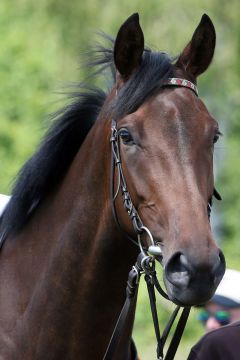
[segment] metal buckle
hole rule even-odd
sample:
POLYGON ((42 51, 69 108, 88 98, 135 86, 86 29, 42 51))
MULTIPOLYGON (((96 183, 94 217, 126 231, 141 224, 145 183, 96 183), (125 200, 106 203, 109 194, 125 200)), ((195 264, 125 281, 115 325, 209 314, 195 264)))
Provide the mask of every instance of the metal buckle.
POLYGON ((150 231, 146 226, 142 226, 141 229, 142 230, 141 234, 138 234, 138 243, 140 250, 145 256, 149 256, 150 255, 154 257, 158 256, 156 257, 162 256, 162 252, 160 246, 155 244, 153 237, 150 231), (144 250, 141 242, 141 235, 143 232, 144 230, 147 234, 150 240, 151 244, 148 248, 147 251, 144 250))

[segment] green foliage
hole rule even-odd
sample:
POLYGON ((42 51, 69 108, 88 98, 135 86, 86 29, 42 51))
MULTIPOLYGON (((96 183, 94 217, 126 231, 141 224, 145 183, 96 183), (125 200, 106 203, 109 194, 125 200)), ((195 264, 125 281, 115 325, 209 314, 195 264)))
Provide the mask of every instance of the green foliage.
MULTIPOLYGON (((216 148, 215 153, 217 180, 217 187, 225 200, 217 206, 221 221, 220 228, 220 240, 226 256, 228 266, 240 269, 239 261, 240 255, 240 224, 238 217, 240 210, 239 184, 240 174, 239 158, 240 150, 239 140, 240 130, 239 84, 240 70, 240 39, 239 4, 238 0, 202 0, 201 2, 192 0, 133 0, 111 1, 89 0, 85 2, 77 0, 43 0, 36 2, 29 0, 1 0, 0 5, 0 29, 1 37, 0 70, 1 85, 0 90, 0 162, 1 166, 0 179, 0 192, 10 193, 10 185, 21 165, 33 152, 47 124, 47 114, 62 106, 55 101, 60 97, 53 93, 67 82, 77 81, 87 75, 82 68, 78 69, 78 60, 82 58, 79 51, 88 48, 90 42, 96 38, 93 31, 102 30, 114 36, 120 24, 133 12, 139 12, 142 26, 144 30, 147 45, 177 55, 189 40, 203 13, 207 13, 212 19, 215 25, 217 34, 217 45, 215 58, 211 67, 199 80, 200 94, 215 118, 219 120, 224 137, 216 148)), ((153 358, 154 337, 146 292, 141 287, 135 329, 135 335, 144 360, 153 358)), ((186 331, 177 360, 185 359, 190 347, 203 332, 193 314, 186 331)), ((166 321, 173 306, 168 303, 161 303, 159 307, 161 314, 161 323, 166 321)))

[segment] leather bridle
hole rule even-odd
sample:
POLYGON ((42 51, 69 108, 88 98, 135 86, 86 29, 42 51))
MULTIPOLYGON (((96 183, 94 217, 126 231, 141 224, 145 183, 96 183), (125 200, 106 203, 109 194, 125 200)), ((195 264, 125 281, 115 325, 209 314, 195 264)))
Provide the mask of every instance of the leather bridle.
MULTIPOLYGON (((190 307, 183 308, 182 313, 180 317, 165 357, 164 358, 163 349, 171 328, 181 307, 177 306, 172 315, 161 336, 159 326, 155 294, 155 290, 168 301, 169 297, 159 284, 155 269, 155 260, 162 262, 161 243, 155 243, 152 235, 150 231, 143 223, 132 201, 124 175, 121 160, 119 146, 119 136, 116 121, 112 120, 111 138, 110 139, 112 151, 111 178, 111 192, 113 216, 118 226, 127 238, 131 240, 135 245, 139 246, 140 253, 135 264, 129 274, 127 285, 126 300, 119 317, 104 357, 104 360, 112 360, 129 315, 135 306, 136 302, 138 286, 141 275, 145 274, 145 279, 149 295, 151 309, 157 343, 157 360, 173 360, 179 344, 190 312, 190 307), (138 241, 134 240, 131 236, 124 231, 119 222, 115 205, 115 201, 120 192, 123 200, 123 205, 129 216, 138 239, 138 241), (147 248, 142 245, 141 238, 144 232, 150 240, 150 244, 147 248), (117 168, 117 188, 115 192, 115 171, 117 168)), ((198 96, 197 86, 189 81, 184 79, 174 78, 169 78, 163 83, 163 87, 176 86, 189 88, 198 96)), ((208 203, 208 211, 210 209, 208 203)))
MULTIPOLYGON (((132 222, 133 228, 135 232, 138 236, 138 246, 139 244, 139 237, 143 232, 145 230, 149 236, 152 242, 152 246, 156 246, 155 245, 152 240, 152 236, 149 230, 144 226, 138 213, 136 209, 133 204, 131 197, 128 191, 127 186, 122 167, 119 148, 119 135, 116 122, 115 120, 112 120, 110 141, 112 150, 111 178, 111 195, 113 215, 116 222, 121 230, 123 230, 118 220, 115 205, 115 201, 121 189, 123 200, 123 205, 127 212, 132 222), (117 189, 115 193, 114 186, 114 180, 115 168, 117 168, 117 189)), ((189 80, 177 78, 167 78, 162 85, 162 87, 183 87, 188 88, 194 92, 198 97, 198 91, 196 85, 189 81, 189 80)), ((137 244, 137 242, 133 239, 125 232, 125 234, 133 243, 137 244)), ((159 245, 154 251, 161 252, 159 245)))
MULTIPOLYGON (((140 234, 142 232, 142 228, 143 224, 137 211, 133 204, 131 197, 128 191, 126 182, 122 167, 119 148, 119 136, 115 120, 112 120, 111 134, 110 143, 111 141, 112 153, 111 176, 111 191, 113 215, 119 227, 121 227, 117 216, 115 205, 115 201, 121 190, 121 192, 123 199, 123 205, 129 216, 132 222, 133 228, 136 234, 140 234), (117 168, 117 189, 114 193, 114 182, 115 168, 117 168)), ((136 245, 136 241, 130 238, 136 245)))

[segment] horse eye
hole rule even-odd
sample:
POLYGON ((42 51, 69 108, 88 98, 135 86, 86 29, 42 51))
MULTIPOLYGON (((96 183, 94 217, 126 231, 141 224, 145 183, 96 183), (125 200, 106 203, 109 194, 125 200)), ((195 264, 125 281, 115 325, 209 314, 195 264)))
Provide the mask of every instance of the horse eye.
POLYGON ((215 144, 218 140, 219 139, 219 135, 216 134, 213 139, 213 143, 215 144))
POLYGON ((118 131, 120 132, 118 132, 121 139, 125 145, 130 145, 134 144, 134 142, 133 138, 128 129, 124 128, 123 128, 118 131))
POLYGON ((220 131, 217 131, 214 136, 213 141, 214 144, 217 142, 219 138, 222 134, 220 131))

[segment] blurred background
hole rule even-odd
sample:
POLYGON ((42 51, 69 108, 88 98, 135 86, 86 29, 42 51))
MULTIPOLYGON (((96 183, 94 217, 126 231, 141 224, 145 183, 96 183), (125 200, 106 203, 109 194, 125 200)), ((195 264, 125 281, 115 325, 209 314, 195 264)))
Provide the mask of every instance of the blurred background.
MULTIPOLYGON (((222 202, 214 203, 213 227, 227 260, 227 266, 240 270, 240 198, 239 194, 240 172, 240 108, 239 104, 240 92, 240 39, 239 0, 203 0, 199 1, 189 0, 124 0, 118 1, 102 0, 42 0, 38 1, 26 0, 0 0, 0 32, 1 40, 0 65, 0 193, 10 194, 12 181, 23 163, 33 152, 48 124, 48 115, 63 105, 62 96, 56 93, 69 83, 79 81, 87 75, 81 67, 82 52, 88 49, 90 44, 96 40, 96 32, 101 30, 115 37, 119 27, 126 18, 134 12, 139 12, 141 24, 144 31, 146 44, 154 49, 163 50, 173 55, 178 54, 190 39, 203 13, 207 13, 211 18, 215 26, 217 35, 217 45, 214 60, 210 68, 199 80, 200 95, 210 111, 219 122, 221 131, 224 135, 217 144, 214 155, 215 163, 216 186, 223 198, 222 202)), ((138 303, 134 336, 142 360, 149 360, 155 358, 155 339, 145 286, 142 283, 138 303)), ((203 329, 196 319, 197 310, 193 310, 177 355, 176 360, 185 360, 190 348, 203 333, 203 329)), ((160 301, 159 306, 160 324, 164 324, 174 307, 171 303, 160 301)))

